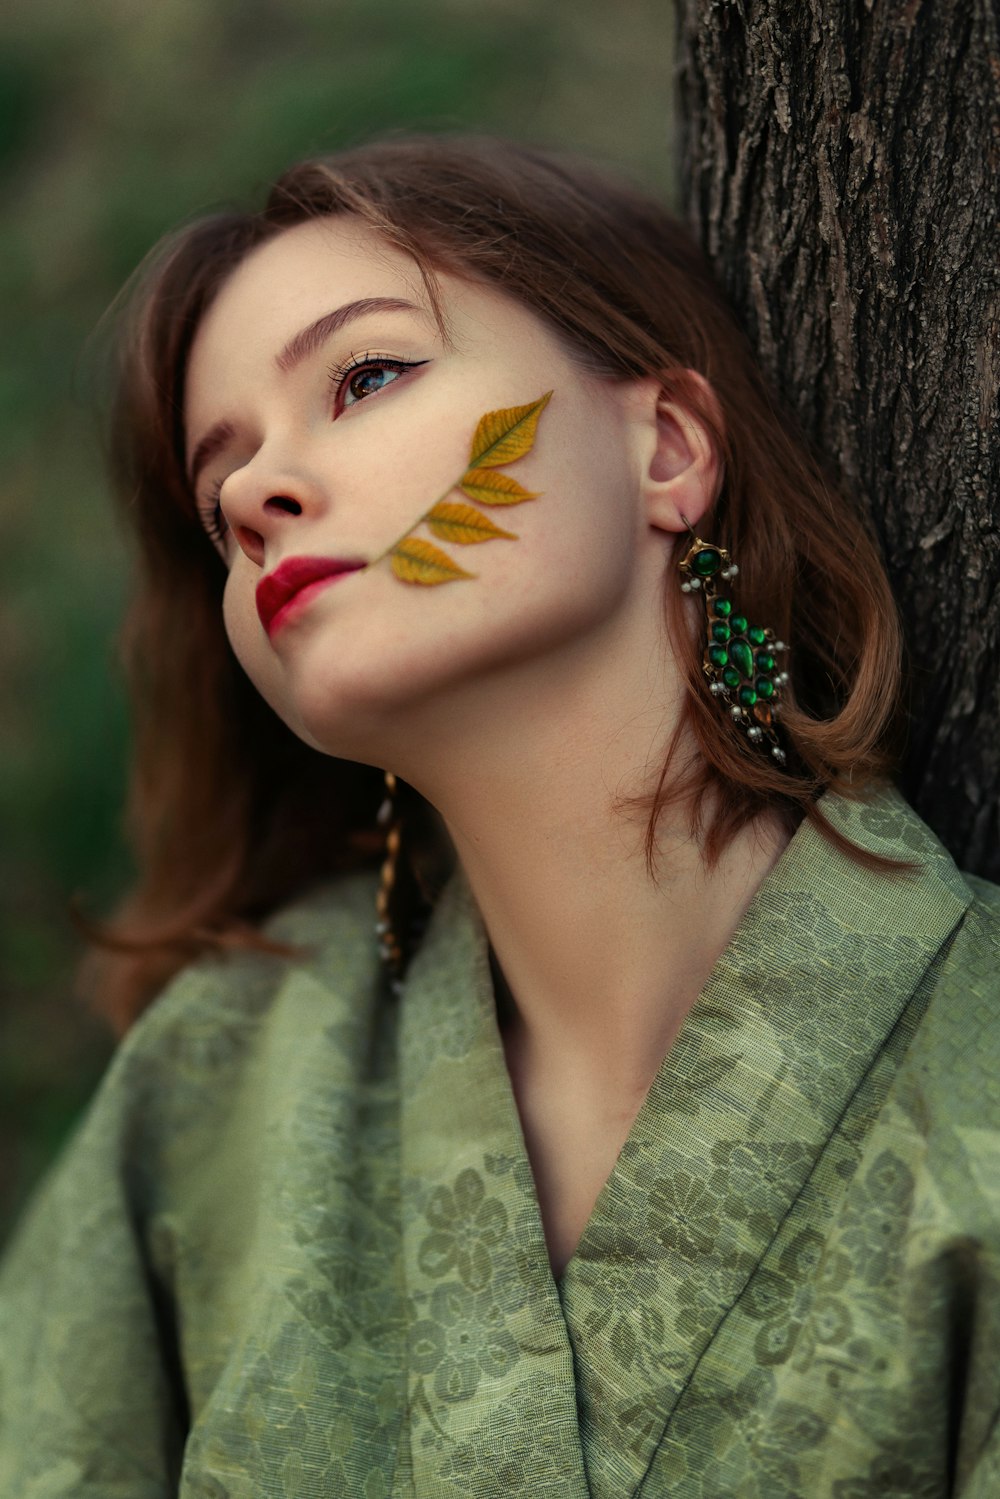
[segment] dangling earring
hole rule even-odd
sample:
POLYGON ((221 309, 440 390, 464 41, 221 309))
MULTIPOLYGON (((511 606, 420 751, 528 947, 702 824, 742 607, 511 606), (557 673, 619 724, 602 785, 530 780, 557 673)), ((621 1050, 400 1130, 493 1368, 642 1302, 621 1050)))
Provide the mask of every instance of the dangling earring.
POLYGON ((384 775, 386 793, 376 817, 377 826, 386 829, 386 849, 384 861, 381 867, 379 888, 376 895, 376 932, 379 938, 380 955, 395 985, 401 977, 403 953, 402 944, 392 918, 392 898, 397 879, 402 831, 397 799, 397 781, 394 773, 387 770, 384 775))
POLYGON ((692 544, 678 565, 682 575, 681 592, 701 594, 705 604, 707 639, 702 661, 710 692, 728 706, 733 722, 745 730, 748 740, 763 749, 769 744, 771 757, 784 766, 787 756, 779 741, 773 725, 781 710, 783 690, 790 678, 787 670, 779 670, 776 657, 787 653, 785 642, 775 639, 773 630, 749 625, 746 617, 733 613, 732 601, 718 594, 718 581, 730 581, 740 571, 725 548, 701 540, 685 517, 681 517, 692 537, 692 544))

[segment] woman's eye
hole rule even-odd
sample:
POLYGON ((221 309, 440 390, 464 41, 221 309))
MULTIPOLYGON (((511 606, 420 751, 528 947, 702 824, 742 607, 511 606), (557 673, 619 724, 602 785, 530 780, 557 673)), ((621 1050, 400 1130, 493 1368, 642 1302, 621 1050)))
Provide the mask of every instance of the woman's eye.
POLYGON ((378 394, 404 374, 428 361, 405 361, 379 356, 370 353, 360 357, 353 357, 346 367, 330 369, 330 388, 335 397, 335 414, 371 396, 378 394))
POLYGON ((351 374, 344 384, 342 403, 345 407, 356 403, 368 396, 377 393, 395 380, 408 367, 401 364, 385 364, 383 365, 370 365, 358 368, 351 374))

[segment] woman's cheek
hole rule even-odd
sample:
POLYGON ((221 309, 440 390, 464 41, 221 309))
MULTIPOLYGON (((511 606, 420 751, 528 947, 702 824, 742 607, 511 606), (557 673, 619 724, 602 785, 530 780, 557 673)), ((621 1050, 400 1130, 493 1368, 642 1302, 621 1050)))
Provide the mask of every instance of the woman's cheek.
POLYGON ((241 648, 244 642, 245 629, 241 614, 240 590, 234 573, 230 572, 223 594, 223 620, 226 633, 232 647, 239 660, 243 660, 241 648))
POLYGON ((250 679, 262 694, 267 697, 267 658, 269 651, 256 611, 254 598, 236 575, 231 573, 226 585, 223 600, 223 619, 226 633, 235 656, 250 679))

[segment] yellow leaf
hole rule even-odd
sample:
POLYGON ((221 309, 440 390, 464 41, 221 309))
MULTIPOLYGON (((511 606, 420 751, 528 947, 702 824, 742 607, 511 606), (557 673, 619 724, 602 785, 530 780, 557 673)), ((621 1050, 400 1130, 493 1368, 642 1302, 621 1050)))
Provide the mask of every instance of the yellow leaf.
POLYGON ((491 468, 511 462, 527 454, 533 445, 539 416, 551 397, 551 391, 537 400, 526 405, 502 409, 486 413, 478 423, 470 451, 469 468, 491 468))
POLYGON ((516 504, 537 498, 537 493, 529 492, 515 480, 507 475, 487 468, 469 468, 458 485, 468 496, 481 504, 494 505, 516 504))
POLYGON ((462 569, 445 553, 427 541, 407 535, 391 551, 391 566, 395 575, 403 581, 425 585, 433 585, 475 576, 462 569))
POLYGON ((434 535, 445 541, 464 544, 478 543, 498 538, 517 539, 514 533, 505 530, 494 524, 490 518, 472 506, 446 502, 438 502, 427 515, 427 523, 434 535))

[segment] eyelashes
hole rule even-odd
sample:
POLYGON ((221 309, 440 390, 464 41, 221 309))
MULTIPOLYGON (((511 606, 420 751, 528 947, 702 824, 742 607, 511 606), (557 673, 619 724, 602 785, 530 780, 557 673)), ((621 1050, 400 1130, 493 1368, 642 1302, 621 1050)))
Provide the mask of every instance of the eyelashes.
POLYGON ((211 484, 209 493, 204 502, 198 503, 198 518, 202 527, 211 540, 216 543, 221 543, 228 529, 221 507, 221 490, 224 479, 218 478, 211 484))
POLYGON ((427 363, 426 360, 408 361, 372 351, 368 351, 363 354, 351 354, 344 363, 330 367, 328 373, 330 390, 334 403, 334 416, 338 415, 350 405, 357 404, 365 398, 379 393, 385 386, 367 390, 363 388, 362 380, 383 373, 397 376, 427 363), (347 395, 353 395, 353 401, 347 402, 347 395))

